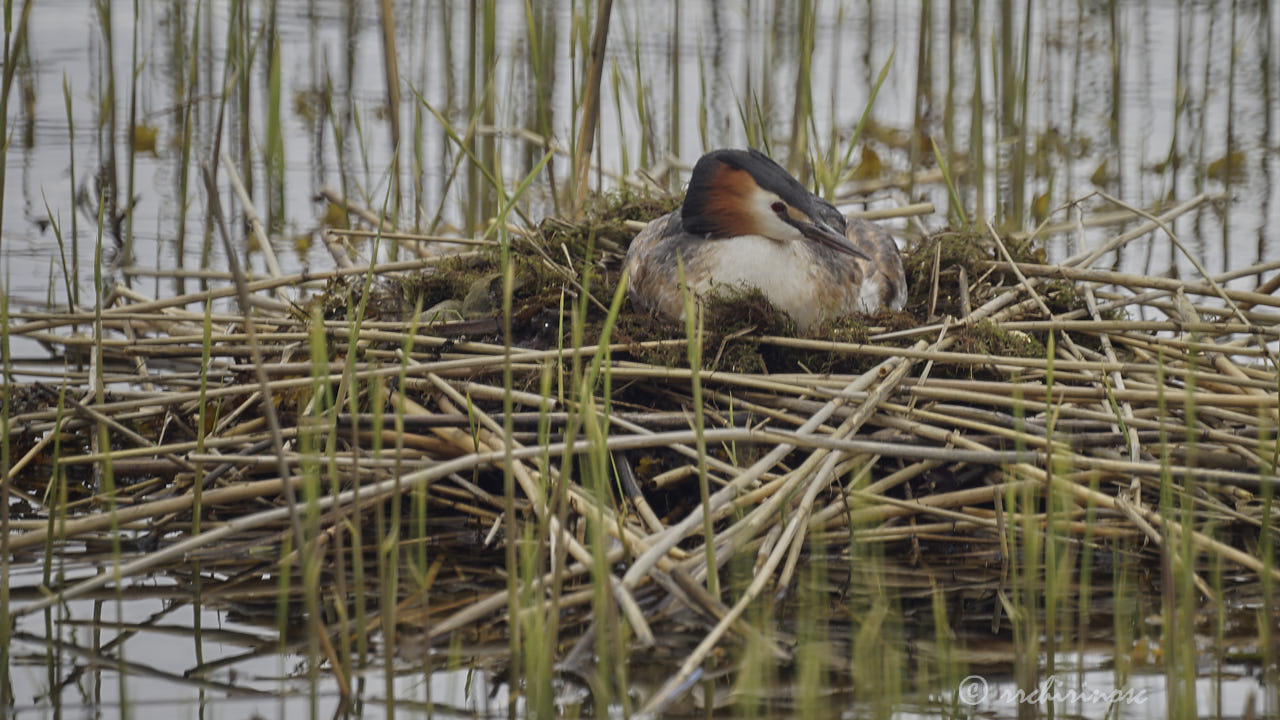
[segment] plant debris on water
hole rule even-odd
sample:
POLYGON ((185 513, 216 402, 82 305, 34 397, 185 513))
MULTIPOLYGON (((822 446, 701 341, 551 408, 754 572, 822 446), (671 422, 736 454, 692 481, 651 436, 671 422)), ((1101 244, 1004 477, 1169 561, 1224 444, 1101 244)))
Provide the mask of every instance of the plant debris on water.
MULTIPOLYGON (((934 627, 951 622, 950 654, 959 659, 994 639, 1041 633, 1061 650, 1084 646, 1118 623, 1139 625, 1145 603, 1160 603, 1154 573, 1173 562, 1195 590, 1234 595, 1242 608, 1277 571, 1257 558, 1274 522, 1268 508, 1276 446, 1277 377, 1269 339, 1280 325, 1270 296, 1225 290, 1232 301, 1257 303, 1228 317, 1210 312, 1222 296, 1211 278, 1172 293, 1160 277, 1084 275, 1073 265, 1050 266, 1036 243, 948 230, 905 242, 910 296, 905 310, 845 317, 802 333, 757 290, 722 288, 703 303, 701 414, 694 411, 687 333, 624 306, 610 318, 622 260, 636 226, 678 207, 679 198, 622 192, 600 199, 580 221, 551 218, 500 246, 448 250, 428 246, 398 271, 376 266, 326 274, 308 300, 253 311, 253 340, 239 312, 187 313, 172 303, 116 297, 103 308, 101 341, 85 334, 93 315, 14 316, 8 335, 32 337, 68 359, 68 375, 57 383, 7 383, 9 457, 15 458, 9 544, 16 562, 115 554, 141 574, 189 579, 189 562, 198 562, 208 601, 269 621, 279 606, 252 600, 297 550, 318 561, 317 576, 288 592, 290 623, 311 622, 349 652, 354 638, 380 629, 431 647, 479 646, 555 626, 541 654, 585 668, 595 662, 571 647, 589 641, 652 649, 636 672, 668 675, 663 657, 686 652, 711 632, 725 648, 769 647, 800 671, 818 625, 843 656, 933 642, 934 627), (91 409, 82 403, 89 377, 70 358, 98 352, 106 388, 91 409), (392 588, 358 580, 356 568, 404 566, 392 588), (705 542, 714 543, 720 598, 689 587, 707 585, 705 542), (1046 587, 1073 566, 1086 586, 1068 593, 1046 587), (1111 606, 1118 583, 1137 584, 1137 605, 1111 606), (685 518, 711 510, 713 538, 685 518), (393 625, 369 624, 370 613, 394 606, 393 625), (1216 321, 1166 311, 1175 300, 1216 321), (887 586, 897 599, 891 623, 881 593, 887 586), (609 574, 615 596, 590 595, 609 574), (263 398, 268 397, 281 429, 270 429, 263 398), (711 493, 704 507, 697 486, 704 473, 711 493), (510 317, 502 313, 509 274, 510 317), (769 617, 781 625, 761 637, 769 617)), ((90 593, 92 585, 68 579, 18 609, 23 612, 90 593)), ((832 660, 823 667, 844 677, 852 666, 832 660)))

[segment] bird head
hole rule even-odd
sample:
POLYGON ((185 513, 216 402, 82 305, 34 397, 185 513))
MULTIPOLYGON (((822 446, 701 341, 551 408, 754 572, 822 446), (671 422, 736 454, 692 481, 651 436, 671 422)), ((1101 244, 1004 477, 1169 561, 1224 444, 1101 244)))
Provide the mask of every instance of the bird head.
POLYGON ((845 219, 835 207, 813 195, 773 160, 753 149, 747 151, 726 149, 713 151, 702 156, 694 167, 681 213, 684 229, 693 234, 713 238, 758 235, 780 242, 813 241, 852 256, 871 259, 845 239, 845 219))

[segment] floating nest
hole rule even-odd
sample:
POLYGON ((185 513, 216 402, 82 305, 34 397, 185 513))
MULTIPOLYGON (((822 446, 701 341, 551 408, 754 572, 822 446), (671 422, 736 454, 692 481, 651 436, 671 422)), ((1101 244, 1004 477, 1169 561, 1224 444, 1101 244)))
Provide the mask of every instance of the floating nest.
MULTIPOLYGON (((38 563, 45 556, 121 559, 123 576, 203 577, 203 593, 241 614, 272 616, 276 603, 253 604, 262 583, 303 556, 317 559, 317 574, 293 584, 290 609, 334 642, 384 626, 350 624, 354 606, 393 613, 398 645, 415 636, 427 647, 498 642, 510 633, 509 600, 558 629, 549 653, 565 667, 590 663, 593 633, 625 624, 632 645, 654 646, 656 628, 681 628, 695 648, 652 700, 654 708, 674 694, 717 645, 761 641, 779 658, 792 657, 794 638, 783 629, 760 640, 741 612, 781 598, 784 618, 811 566, 822 567, 824 603, 854 636, 859 612, 886 583, 919 609, 941 597, 991 635, 1028 619, 1003 616, 999 595, 1016 592, 1009 565, 1043 583, 1049 549, 1028 560, 1022 547, 1063 548, 1068 566, 1090 556, 1096 583, 1118 567, 1138 568, 1155 589, 1163 568, 1194 584, 1196 596, 1250 603, 1272 567, 1258 558, 1277 528, 1267 502, 1275 477, 1280 305, 1271 283, 1253 290, 1226 289, 1231 278, 1260 278, 1280 262, 1187 281, 1094 269, 1099 253, 1047 265, 1037 242, 951 229, 909 241, 904 254, 911 294, 904 310, 844 318, 801 334, 756 292, 728 293, 706 303, 703 334, 692 351, 686 333, 632 312, 618 288, 621 259, 636 226, 676 206, 674 199, 614 196, 576 223, 553 219, 512 236, 507 252, 492 244, 451 249, 397 235, 408 261, 354 268, 342 234, 329 234, 339 270, 257 281, 248 326, 231 279, 209 279, 210 290, 162 301, 114 291, 100 312, 11 313, 7 336, 43 343, 59 370, 40 382, 7 382, 11 564, 38 563), (706 592, 709 539, 717 567, 718 597, 706 592), (394 610, 381 586, 399 564, 394 610), (385 571, 361 587, 354 565, 385 571), (518 573, 518 593, 508 593, 508 572, 518 573)), ((111 572, 15 599, 18 614, 94 592, 113 581, 111 572)), ((1105 251, 1158 229, 1135 214, 1133 226, 1105 251)), ((1043 617, 1039 599, 1018 595, 1029 618, 1043 617)))

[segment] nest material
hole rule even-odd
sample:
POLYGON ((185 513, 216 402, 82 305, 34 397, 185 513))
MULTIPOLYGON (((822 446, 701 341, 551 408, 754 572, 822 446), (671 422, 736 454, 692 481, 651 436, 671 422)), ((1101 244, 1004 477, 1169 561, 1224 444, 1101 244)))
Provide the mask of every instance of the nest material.
MULTIPOLYGON (((367 548, 377 546, 369 516, 398 507, 424 546, 400 554, 473 580, 459 585, 437 580, 431 605, 407 604, 397 617, 440 643, 454 631, 488 638, 505 618, 505 580, 491 570, 506 537, 534 543, 527 578, 552 571, 552 547, 566 546, 565 593, 585 586, 593 559, 584 528, 609 534, 616 601, 641 641, 676 608, 696 610, 702 628, 717 637, 735 627, 706 596, 673 588, 673 578, 704 578, 706 569, 699 477, 708 479, 717 563, 756 556, 756 581, 727 595, 730 606, 794 583, 796 550, 827 553, 839 568, 859 540, 908 549, 907 562, 926 571, 944 561, 920 556, 920 542, 981 549, 972 565, 994 583, 1018 522, 1042 529, 1051 505, 1062 522, 1054 529, 1077 543, 1102 546, 1124 538, 1155 567, 1160 543, 1171 538, 1244 571, 1242 582, 1266 571, 1253 544, 1267 518, 1255 490, 1274 481, 1278 386, 1272 339, 1280 332, 1280 302, 1266 291, 1225 290, 1219 278, 1183 282, 1090 269, 1088 263, 1043 264, 1027 242, 1012 248, 996 237, 945 232, 913 242, 905 258, 912 290, 906 310, 842 319, 802 336, 756 292, 709 301, 696 386, 685 333, 624 310, 609 320, 630 220, 648 219, 671 204, 625 200, 602 221, 580 225, 553 221, 512 243, 510 328, 502 315, 505 275, 493 248, 329 274, 325 290, 304 306, 259 305, 250 339, 241 314, 225 309, 211 316, 210 365, 201 373, 203 297, 232 295, 229 280, 197 298, 151 301, 123 293, 102 311, 102 342, 87 335, 94 313, 13 316, 8 337, 34 338, 67 359, 101 354, 102 397, 93 399, 86 369, 71 370, 54 386, 7 383, 15 504, 8 548, 16 562, 32 561, 53 535, 51 551, 69 556, 110 547, 112 526, 135 572, 178 572, 174 557, 198 558, 204 568, 271 575, 292 531, 283 471, 315 523, 302 531, 307 544, 360 532, 367 548), (265 421, 263 397, 279 417, 279 435, 265 421), (192 533, 197 486, 204 528, 192 533), (514 505, 504 498, 504 467, 511 473, 514 505), (1019 492, 1030 504, 1011 508, 1000 501, 1019 492)), ((587 605, 560 607, 562 632, 581 632, 595 618, 587 605)), ((345 570, 326 564, 325 575, 351 589, 345 570)), ((549 602, 551 583, 529 589, 534 602, 549 602)), ((93 588, 74 584, 62 589, 66 598, 93 588)))

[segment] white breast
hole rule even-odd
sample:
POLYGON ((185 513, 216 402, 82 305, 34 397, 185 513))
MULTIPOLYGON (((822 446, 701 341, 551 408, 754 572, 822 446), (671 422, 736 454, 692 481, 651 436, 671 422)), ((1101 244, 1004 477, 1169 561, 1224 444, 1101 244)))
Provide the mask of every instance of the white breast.
POLYGON ((823 287, 830 291, 830 286, 815 276, 816 267, 806 243, 774 241, 756 234, 710 241, 715 249, 699 254, 697 267, 689 275, 693 280, 695 294, 703 295, 717 285, 741 288, 759 288, 774 306, 790 315, 802 329, 823 315, 834 316, 843 308, 831 307, 847 303, 844 293, 824 297, 823 287))

